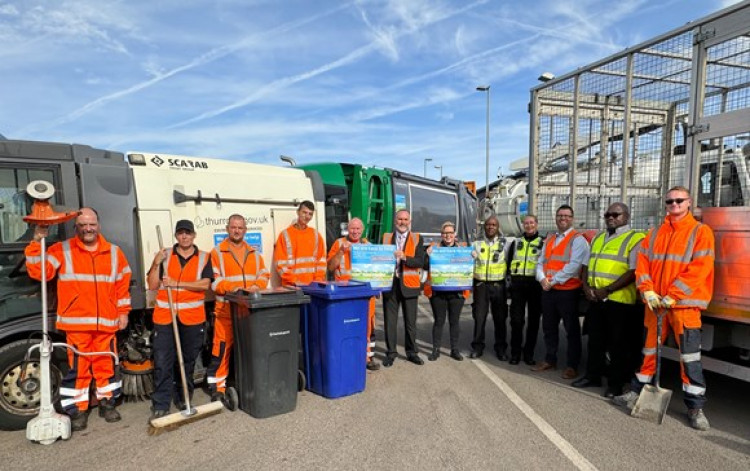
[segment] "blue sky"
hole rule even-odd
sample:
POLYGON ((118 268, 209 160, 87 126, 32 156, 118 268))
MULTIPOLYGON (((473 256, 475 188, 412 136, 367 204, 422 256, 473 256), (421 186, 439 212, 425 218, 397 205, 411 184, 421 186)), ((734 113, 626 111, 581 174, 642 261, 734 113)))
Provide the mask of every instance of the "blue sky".
POLYGON ((361 0, 349 2, 318 0, 158 0, 154 1, 62 0, 0 1, 0 133, 8 138, 78 143, 115 150, 170 153, 278 164, 280 154, 292 156, 300 163, 339 161, 394 168, 421 175, 428 157, 428 176, 438 178, 442 164, 443 174, 484 184, 486 95, 474 89, 479 85, 491 84, 490 180, 501 165, 506 171, 510 162, 528 154, 528 93, 544 70, 560 75, 733 4, 734 0, 464 0, 361 0))

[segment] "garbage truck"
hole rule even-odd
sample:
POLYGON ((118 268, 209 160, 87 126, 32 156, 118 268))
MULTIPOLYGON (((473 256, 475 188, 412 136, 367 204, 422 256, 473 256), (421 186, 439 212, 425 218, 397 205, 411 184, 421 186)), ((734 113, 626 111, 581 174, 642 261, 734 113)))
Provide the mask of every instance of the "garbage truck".
MULTIPOLYGON (((271 267, 274 242, 281 231, 296 220, 296 207, 304 200, 314 201, 316 208, 324 208, 324 187, 318 173, 301 169, 187 156, 132 152, 126 154, 79 145, 28 141, 0 140, 0 429, 20 429, 37 414, 40 400, 39 382, 40 364, 33 359, 24 365, 24 357, 29 347, 39 341, 41 303, 40 284, 26 277, 24 250, 34 232, 22 219, 30 210, 33 201, 25 192, 26 185, 33 180, 46 180, 57 189, 50 201, 54 207, 70 210, 89 205, 98 211, 102 235, 123 249, 133 272, 130 290, 133 309, 129 328, 118 342, 124 373, 146 378, 150 371, 150 311, 153 307, 155 293, 147 291, 146 271, 159 248, 156 227, 160 228, 167 244, 171 243, 175 222, 181 219, 193 220, 197 232, 196 245, 207 252, 226 236, 227 218, 234 213, 244 216, 248 226, 246 241, 261 253, 267 266, 271 267), (19 381, 22 367, 26 368, 26 380, 19 381)), ((55 391, 66 368, 66 351, 57 348, 53 368, 53 383, 55 391)), ((49 244, 74 236, 73 222, 51 227, 49 244)), ((325 213, 321 210, 316 212, 311 226, 325 228, 325 213)), ((54 280, 50 285, 49 312, 55 313, 54 280)), ((50 317, 50 330, 60 340, 61 334, 54 331, 54 316, 50 317)), ((272 287, 280 283, 275 276, 272 287)))
POLYGON ((472 242, 476 237, 476 197, 463 181, 445 177, 438 181, 410 174, 389 168, 370 167, 351 163, 315 163, 300 166, 300 168, 317 171, 322 178, 326 200, 326 223, 329 245, 335 241, 350 218, 357 217, 364 222, 364 236, 373 243, 379 243, 384 233, 392 232, 395 212, 404 208, 412 213, 412 230, 421 234, 425 244, 440 240, 441 225, 448 220, 456 225, 457 236, 461 241, 472 242))
MULTIPOLYGON (((480 204, 480 214, 497 213, 503 232, 509 235, 521 234, 521 217, 528 213, 537 215, 541 234, 555 230, 554 212, 563 203, 574 207, 578 230, 603 229, 603 214, 612 202, 625 202, 631 209, 631 227, 642 230, 658 226, 666 215, 662 201, 668 189, 679 184, 690 189, 694 207, 701 207, 703 222, 711 227, 716 237, 716 255, 714 296, 703 316, 703 367, 750 382, 750 266, 747 255, 750 249, 750 25, 750 4, 743 2, 530 89, 530 144, 527 170, 501 180, 480 204)), ((676 359, 677 351, 669 348, 665 354, 676 359)))

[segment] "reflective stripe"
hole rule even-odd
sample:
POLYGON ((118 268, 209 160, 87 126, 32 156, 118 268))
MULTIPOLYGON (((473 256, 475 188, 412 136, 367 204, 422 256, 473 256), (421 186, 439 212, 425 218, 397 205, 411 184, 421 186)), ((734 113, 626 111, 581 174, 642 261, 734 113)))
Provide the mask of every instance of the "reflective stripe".
POLYGON ((282 231, 282 235, 284 238, 285 243, 287 251, 287 260, 289 264, 293 263, 293 250, 291 240, 287 230, 286 229, 282 231))
POLYGON ((706 256, 715 257, 715 252, 711 249, 708 249, 699 251, 693 253, 693 259, 706 256))
MULTIPOLYGON (((41 263, 41 256, 26 256, 26 259, 27 263, 37 264, 41 263)), ((51 256, 48 255, 47 258, 49 259, 51 256)))
POLYGON ((308 273, 315 273, 317 269, 315 268, 302 268, 296 267, 291 271, 295 274, 308 273))
POLYGON ((655 355, 656 353, 656 348, 643 348, 642 350, 642 354, 645 355, 655 355))
POLYGON ((113 391, 122 387, 122 382, 120 381, 116 381, 105 386, 96 388, 98 394, 99 393, 105 393, 113 391))
POLYGON ((88 396, 86 395, 87 396, 77 397, 73 399, 67 399, 61 400, 61 406, 64 408, 75 404, 81 402, 87 402, 88 400, 88 396))
POLYGON ((367 356, 370 357, 374 357, 375 353, 370 351, 371 352, 367 352, 367 356))
MULTIPOLYGON (((193 301, 195 302, 173 303, 174 308, 179 310, 184 309, 198 308, 204 305, 204 301, 193 301)), ((169 305, 168 301, 164 301, 157 299, 156 304, 159 308, 169 309, 169 305)))
POLYGON ((685 298, 687 299, 681 299, 676 302, 676 306, 693 307, 701 308, 706 309, 708 306, 709 302, 707 301, 695 299, 691 299, 685 298))
POLYGON ((693 353, 681 354, 680 357, 681 361, 685 363, 688 362, 693 362, 700 361, 701 359, 701 353, 699 352, 695 352, 697 353, 693 353))
MULTIPOLYGON (((60 261, 53 255, 48 254, 46 258, 57 270, 61 265, 60 261)), ((38 263, 41 263, 41 256, 40 259, 38 263)))
POLYGON ((651 279, 650 275, 646 274, 643 274, 637 279, 636 283, 640 285, 641 284, 646 282, 647 281, 651 281, 651 279))
POLYGON ((222 279, 223 281, 234 282, 250 281, 254 281, 258 278, 254 275, 248 274, 244 275, 236 275, 224 277, 222 279))
POLYGON ((652 381, 653 375, 645 375, 640 373, 636 373, 636 375, 635 375, 639 382, 646 384, 650 383, 652 381))
POLYGON ((705 387, 702 387, 683 383, 683 391, 690 394, 694 395, 701 396, 705 395, 706 389, 705 387))
POLYGON ((117 302, 117 306, 120 307, 125 306, 129 306, 131 303, 131 298, 122 298, 124 299, 119 299, 117 302))
POLYGON ((215 300, 218 302, 225 302, 225 296, 215 295, 215 300))
POLYGON ((103 275, 87 274, 82 274, 67 273, 59 275, 59 280, 64 281, 94 282, 99 282, 114 283, 117 278, 103 275))
POLYGON ((119 319, 114 319, 112 320, 101 317, 98 318, 94 317, 73 317, 57 316, 57 324, 68 325, 97 325, 112 327, 119 326, 119 319))
POLYGON ((621 275, 617 274, 613 274, 604 272, 591 271, 590 273, 589 271, 589 277, 590 279, 597 278, 602 278, 606 279, 615 280, 619 279, 621 275))
POLYGON ((207 262, 207 253, 202 251, 199 251, 199 257, 197 271, 196 276, 196 280, 201 280, 202 278, 202 272, 204 269, 207 262))
POLYGON ((687 295, 691 295, 693 292, 692 288, 691 288, 686 284, 682 281, 678 279, 677 279, 673 282, 674 286, 681 290, 687 295))
POLYGON ((78 389, 72 388, 66 388, 62 387, 58 389, 61 396, 66 396, 73 397, 88 393, 88 388, 82 388, 78 389))
POLYGON ((213 384, 222 383, 226 381, 227 376, 220 377, 216 377, 210 376, 206 379, 208 384, 213 384))

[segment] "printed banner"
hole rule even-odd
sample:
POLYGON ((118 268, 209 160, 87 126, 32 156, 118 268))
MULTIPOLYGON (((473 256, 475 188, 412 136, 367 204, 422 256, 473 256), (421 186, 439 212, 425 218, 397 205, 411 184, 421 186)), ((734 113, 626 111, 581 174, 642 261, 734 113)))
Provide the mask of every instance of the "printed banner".
POLYGON ((358 281, 369 282, 372 288, 381 291, 390 291, 394 275, 395 263, 394 251, 396 250, 396 245, 352 244, 351 249, 351 257, 352 279, 358 281))
POLYGON ((430 256, 430 272, 432 288, 435 291, 454 291, 468 289, 472 289, 473 270, 474 262, 471 255, 472 247, 434 247, 430 256))
MULTIPOLYGON (((262 254, 262 234, 259 232, 246 232, 244 236, 244 241, 247 243, 257 251, 262 254)), ((213 233, 214 247, 220 244, 228 235, 228 233, 225 232, 221 233, 213 233)))

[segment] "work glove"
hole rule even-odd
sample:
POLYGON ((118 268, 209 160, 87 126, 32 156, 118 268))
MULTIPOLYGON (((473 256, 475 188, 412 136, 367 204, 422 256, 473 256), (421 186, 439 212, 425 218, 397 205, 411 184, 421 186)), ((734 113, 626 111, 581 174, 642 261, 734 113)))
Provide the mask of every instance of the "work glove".
POLYGON ((652 311, 654 311, 661 306, 661 298, 653 291, 645 291, 643 294, 643 299, 646 304, 650 307, 652 311))
POLYGON ((661 305, 663 308, 670 309, 677 303, 674 299, 667 295, 668 296, 664 296, 661 300, 661 305))

